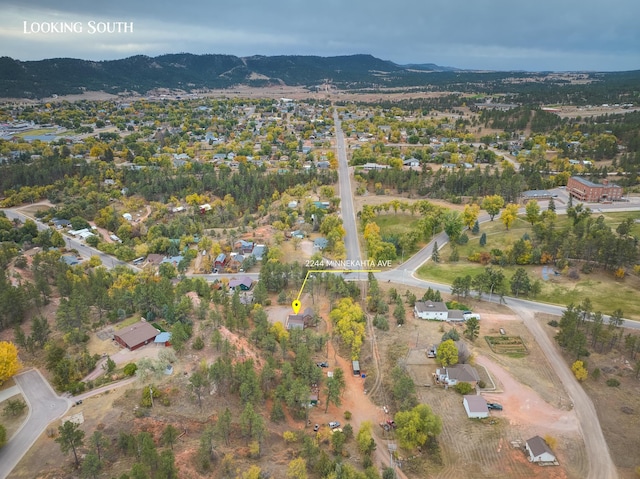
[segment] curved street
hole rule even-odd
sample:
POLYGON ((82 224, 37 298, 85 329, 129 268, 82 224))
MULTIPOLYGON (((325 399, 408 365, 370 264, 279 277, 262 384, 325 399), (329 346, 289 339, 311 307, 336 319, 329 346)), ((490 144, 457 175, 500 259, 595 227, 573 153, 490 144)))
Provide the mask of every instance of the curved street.
POLYGON ((70 406, 70 401, 57 395, 38 370, 32 369, 14 377, 16 383, 29 407, 29 413, 26 420, 6 445, 0 449, 0 479, 5 479, 51 422, 63 416, 68 410, 70 406))

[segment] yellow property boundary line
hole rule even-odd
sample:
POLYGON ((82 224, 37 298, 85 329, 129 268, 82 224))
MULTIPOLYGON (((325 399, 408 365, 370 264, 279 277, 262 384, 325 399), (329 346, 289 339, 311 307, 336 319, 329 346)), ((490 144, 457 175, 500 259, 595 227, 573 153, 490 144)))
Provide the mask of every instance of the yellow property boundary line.
POLYGON ((298 314, 301 308, 300 298, 310 274, 317 273, 378 273, 382 270, 364 269, 360 270, 342 269, 337 270, 329 269, 319 269, 317 270, 308 270, 305 277, 298 294, 295 300, 291 304, 294 314, 298 314))

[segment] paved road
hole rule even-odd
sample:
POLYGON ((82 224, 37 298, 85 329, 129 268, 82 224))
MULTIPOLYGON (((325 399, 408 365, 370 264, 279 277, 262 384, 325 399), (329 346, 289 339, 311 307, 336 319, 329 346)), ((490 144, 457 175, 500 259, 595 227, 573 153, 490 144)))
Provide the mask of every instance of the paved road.
POLYGON ((66 399, 60 397, 56 394, 48 383, 37 370, 30 370, 14 377, 16 383, 20 389, 29 407, 29 414, 25 422, 20 429, 0 451, 0 479, 5 479, 50 423, 65 414, 70 406, 70 402, 66 399))
POLYGON ((341 202, 342 219, 346 234, 345 239, 346 257, 347 261, 352 262, 361 261, 361 256, 353 198, 350 175, 346 151, 344 135, 338 114, 336 109, 333 116, 336 135, 336 149, 338 160, 339 185, 341 202))
MULTIPOLYGON (((87 259, 93 256, 98 256, 101 260, 104 266, 109 269, 119 266, 125 266, 135 271, 141 271, 140 269, 128 263, 119 260, 110 255, 109 255, 87 245, 78 240, 63 233, 67 249, 75 249, 82 257, 87 259)), ((14 209, 3 209, 8 219, 18 219, 24 223, 28 219, 36 221, 36 224, 39 231, 45 230, 50 228, 49 226, 14 209)))

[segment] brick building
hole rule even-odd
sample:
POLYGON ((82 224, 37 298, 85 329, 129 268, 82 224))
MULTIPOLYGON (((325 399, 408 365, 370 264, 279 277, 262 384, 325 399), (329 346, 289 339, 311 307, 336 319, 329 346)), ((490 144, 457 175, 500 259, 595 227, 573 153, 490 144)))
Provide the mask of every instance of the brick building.
POLYGON ((605 202, 621 200, 623 192, 622 187, 614 184, 609 184, 607 179, 603 180, 602 184, 595 183, 580 177, 571 177, 568 182, 567 187, 567 192, 574 198, 583 202, 605 202))

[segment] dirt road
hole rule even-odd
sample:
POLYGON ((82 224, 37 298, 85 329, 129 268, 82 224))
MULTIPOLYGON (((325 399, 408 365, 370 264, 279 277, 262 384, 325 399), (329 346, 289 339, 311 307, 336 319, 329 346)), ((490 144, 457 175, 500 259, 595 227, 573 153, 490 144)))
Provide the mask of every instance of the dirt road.
POLYGON ((549 338, 535 318, 533 313, 525 308, 517 305, 507 299, 505 303, 519 315, 549 360, 553 368, 563 384, 567 392, 573 401, 574 409, 579 421, 589 461, 589 472, 588 479, 618 479, 618 474, 611 457, 608 446, 603 434, 593 403, 576 379, 570 369, 566 364, 559 351, 549 338))

